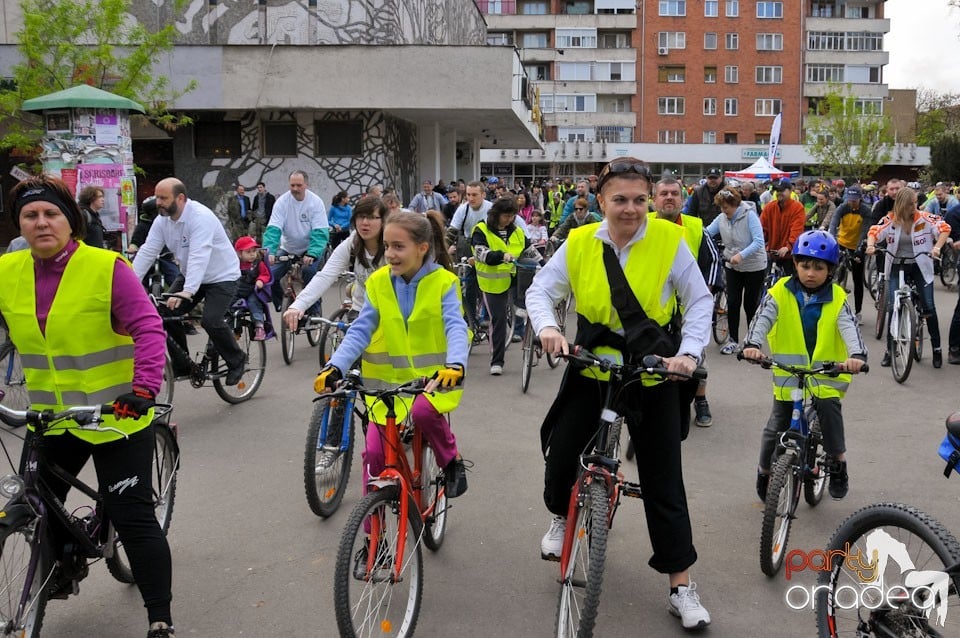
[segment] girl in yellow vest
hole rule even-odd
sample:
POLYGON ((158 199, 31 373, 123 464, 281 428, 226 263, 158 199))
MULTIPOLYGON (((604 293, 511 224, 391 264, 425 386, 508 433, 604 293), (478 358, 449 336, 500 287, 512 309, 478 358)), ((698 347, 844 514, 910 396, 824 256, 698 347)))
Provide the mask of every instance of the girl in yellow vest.
POLYGON ((519 207, 514 197, 503 197, 495 201, 488 212, 486 221, 476 224, 471 241, 473 246, 478 282, 491 323, 491 375, 501 375, 503 371, 507 334, 507 309, 509 293, 514 281, 516 272, 516 262, 531 244, 523 231, 515 222, 519 207))
MULTIPOLYGON (((425 215, 411 212, 391 213, 383 231, 386 266, 371 274, 366 283, 366 302, 330 361, 316 377, 314 388, 320 394, 333 387, 354 362, 361 357, 361 369, 366 385, 391 387, 421 377, 431 378, 426 389, 432 393, 419 395, 414 399, 399 397, 396 402, 397 420, 402 421, 409 412, 434 451, 439 465, 445 467, 447 497, 457 497, 467 490, 467 482, 464 465, 445 415, 458 406, 463 391, 458 387, 464 377, 469 351, 467 326, 463 316, 459 279, 452 271, 446 248, 444 222, 439 212, 430 211, 425 215)), ((370 419, 363 458, 365 494, 369 478, 379 475, 385 467, 381 428, 386 416, 381 402, 372 402, 367 404, 370 419)))
MULTIPOLYGON (((811 366, 826 362, 839 362, 844 371, 858 373, 868 357, 855 316, 846 302, 846 292, 830 279, 839 261, 839 247, 833 236, 821 229, 802 233, 792 248, 795 274, 781 279, 768 291, 745 339, 743 353, 745 358, 759 360, 762 356, 760 347, 764 339, 768 341, 772 358, 796 365, 811 366)), ((831 497, 841 500, 848 492, 848 482, 843 423, 840 402, 850 382, 849 373, 834 377, 815 375, 812 382, 813 403, 821 423, 824 448, 832 463, 829 486, 831 497)), ((761 501, 765 500, 773 456, 780 433, 789 429, 792 413, 791 390, 798 384, 795 377, 774 368, 773 377, 774 407, 762 435, 756 489, 761 501)))
MULTIPOLYGON (((55 428, 43 435, 46 457, 75 476, 92 456, 108 516, 115 525, 128 556, 149 617, 148 638, 174 636, 171 615, 171 559, 169 547, 154 513, 151 471, 155 440, 151 425, 155 393, 160 388, 165 352, 165 335, 159 315, 129 264, 119 254, 82 243, 86 231, 83 214, 63 181, 46 175, 27 178, 11 191, 14 224, 31 248, 0 257, 0 309, 12 340, 21 356, 32 409, 60 411, 70 406, 113 403, 114 415, 103 415, 103 425, 123 433, 55 428), (123 484, 124 489, 107 488, 123 484)), ((80 574, 75 560, 65 552, 65 532, 54 518, 50 532, 62 566, 51 575, 50 598, 67 598, 80 574)), ((71 486, 41 467, 42 480, 64 501, 71 486)))

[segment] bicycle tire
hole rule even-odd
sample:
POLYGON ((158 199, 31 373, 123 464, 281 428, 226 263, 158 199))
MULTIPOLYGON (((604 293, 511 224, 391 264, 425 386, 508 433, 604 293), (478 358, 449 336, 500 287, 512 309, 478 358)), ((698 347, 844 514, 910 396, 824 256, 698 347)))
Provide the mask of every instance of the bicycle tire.
POLYGON ((310 347, 315 347, 322 342, 322 329, 328 326, 318 326, 314 324, 308 323, 305 329, 307 340, 310 347))
POLYGON ((880 280, 877 285, 876 307, 877 311, 875 326, 875 338, 879 340, 884 337, 888 302, 885 280, 880 280))
POLYGON ((325 397, 316 402, 308 427, 305 447, 304 464, 304 484, 307 502, 311 510, 315 515, 325 518, 333 515, 339 507, 346 490, 352 466, 356 416, 353 412, 352 401, 342 398, 334 400, 325 397), (351 413, 349 425, 350 430, 346 450, 340 450, 344 417, 344 409, 349 405, 351 413), (327 421, 326 441, 320 441, 323 419, 326 415, 327 421), (317 456, 325 444, 328 448, 329 457, 317 456))
POLYGON ((281 315, 281 342, 282 358, 285 364, 290 365, 293 361, 295 350, 295 341, 296 331, 289 328, 286 321, 282 320, 283 316, 290 307, 292 300, 289 296, 284 296, 282 304, 281 315))
MULTIPOLYGON (((320 368, 323 368, 327 364, 335 349, 331 338, 331 334, 335 334, 339 330, 327 324, 323 324, 319 334, 318 344, 318 356, 320 368)), ((343 321, 347 318, 349 312, 348 308, 341 307, 330 315, 329 320, 334 322, 343 321)))
POLYGON ((921 318, 918 315, 916 326, 914 342, 914 360, 919 363, 922 359, 923 353, 925 319, 921 318))
POLYGON ((506 326, 506 331, 504 349, 508 350, 512 342, 512 338, 514 334, 516 319, 516 309, 514 295, 514 290, 510 288, 507 298, 506 309, 505 307, 506 316, 505 320, 506 326))
POLYGON ((725 344, 729 337, 727 297, 725 291, 721 290, 714 294, 714 302, 712 328, 712 332, 715 343, 721 346, 725 344))
POLYGON ((422 598, 423 580, 421 532, 421 520, 413 499, 409 497, 407 522, 399 521, 399 488, 393 484, 367 494, 354 509, 344 530, 338 550, 334 578, 334 600, 337 623, 341 637, 367 636, 373 635, 403 638, 414 635, 422 598), (377 577, 364 570, 363 580, 354 576, 356 555, 361 549, 375 543, 377 549, 373 564, 375 569, 378 563, 394 564, 400 524, 406 528, 405 555, 401 557, 402 573, 400 579, 377 577), (368 539, 364 529, 364 522, 369 516, 371 536, 377 535, 384 541, 368 539), (385 556, 389 560, 378 560, 385 556))
POLYGON ((176 377, 173 368, 172 361, 168 352, 165 356, 165 363, 163 369, 161 386, 155 398, 156 403, 172 405, 174 396, 175 382, 176 377))
POLYGON ((535 345, 534 344, 532 324, 528 321, 524 331, 522 342, 522 356, 520 384, 522 393, 526 393, 528 389, 532 372, 535 345))
POLYGON ((916 312, 911 303, 905 299, 899 302, 900 305, 897 326, 890 326, 897 331, 892 343, 891 360, 891 371, 896 382, 901 384, 905 382, 909 375, 915 355, 915 338, 916 312))
POLYGON ((819 434, 813 434, 814 424, 810 418, 807 419, 810 424, 811 434, 808 440, 807 462, 816 473, 805 474, 803 478, 803 489, 805 502, 811 507, 818 505, 822 499, 825 491, 827 478, 826 463, 826 453, 822 446, 819 434))
POLYGON ((591 482, 583 505, 577 511, 566 570, 562 577, 558 604, 556 634, 558 638, 592 638, 598 612, 603 578, 608 532, 608 498, 603 482, 591 482), (583 595, 577 595, 581 589, 583 595))
POLYGON ((846 281, 849 270, 848 271, 847 258, 842 256, 834 277, 834 281, 843 288, 845 292, 850 292, 847 288, 846 281))
POLYGON ((0 589, 5 593, 0 599, 0 628, 7 630, 3 635, 31 638, 39 638, 48 600, 51 573, 54 565, 52 548, 46 534, 38 535, 36 530, 41 521, 37 516, 3 528, 0 532, 0 589), (28 601, 22 613, 19 604, 26 585, 26 572, 36 552, 37 568, 33 574, 28 601))
POLYGON ((799 495, 797 488, 798 457, 794 450, 788 448, 777 460, 771 473, 764 508, 761 531, 760 548, 760 564, 762 572, 769 577, 775 576, 783 565, 792 521, 799 495))
POLYGON ((621 435, 623 423, 623 416, 616 418, 610 426, 607 435, 607 443, 604 454, 609 458, 618 459, 621 446, 621 435))
MULTIPOLYGON (((917 570, 941 571, 960 560, 960 546, 952 533, 933 517, 914 507, 899 503, 878 503, 856 511, 841 523, 830 540, 826 554, 858 550, 867 557, 867 536, 879 529, 896 543, 901 544, 917 570)), ((960 618, 948 615, 943 619, 945 624, 935 628, 922 613, 911 615, 909 611, 917 609, 911 604, 898 605, 895 609, 883 604, 874 609, 834 606, 835 594, 840 588, 863 583, 862 579, 847 570, 846 560, 835 560, 829 564, 830 569, 820 573, 815 601, 815 612, 819 636, 830 638, 853 635, 868 622, 874 633, 862 635, 879 636, 909 635, 918 636, 940 636, 957 635, 960 630, 960 618)), ((904 574, 909 572, 897 560, 889 560, 883 574, 878 574, 883 590, 890 591, 891 584, 909 591, 904 581, 904 574)), ((863 603, 865 596, 861 595, 856 602, 863 603)), ((950 596, 957 595, 954 584, 950 596)))
POLYGON ((427 512, 424 518, 424 545, 432 551, 438 551, 444 542, 448 510, 448 499, 446 493, 446 481, 443 469, 439 467, 434 450, 424 440, 422 449, 421 472, 420 480, 421 488, 421 501, 424 505, 422 511, 427 512))
MULTIPOLYGON (((558 328, 561 334, 566 335, 566 329, 567 317, 570 306, 570 295, 559 302, 555 308, 555 313, 558 323, 558 328)), ((555 369, 560 363, 561 359, 548 352, 546 355, 548 365, 551 369, 555 369)))
POLYGON ((231 386, 225 385, 224 379, 220 377, 213 379, 214 388, 218 395, 225 401, 232 404, 238 404, 246 401, 253 397, 262 383, 265 374, 267 353, 265 341, 252 341, 251 336, 252 328, 248 321, 243 321, 238 338, 238 344, 245 355, 245 370, 238 384, 231 386))
POLYGON ((941 256, 940 279, 944 286, 951 290, 957 283, 958 277, 957 258, 957 254, 949 242, 944 247, 941 256))
POLYGON ((877 297, 879 276, 876 255, 864 255, 864 285, 873 300, 876 301, 877 297))
POLYGON ((4 394, 2 401, 4 405, 16 410, 24 410, 31 406, 21 359, 12 341, 8 338, 0 347, 0 389, 4 394))

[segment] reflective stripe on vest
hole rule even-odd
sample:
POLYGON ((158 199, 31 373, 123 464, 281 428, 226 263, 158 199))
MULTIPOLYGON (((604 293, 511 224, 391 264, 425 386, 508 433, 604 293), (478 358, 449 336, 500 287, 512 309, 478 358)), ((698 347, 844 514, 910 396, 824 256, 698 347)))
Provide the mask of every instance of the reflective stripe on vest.
MULTIPOLYGON (((670 295, 666 305, 662 305, 661 298, 684 232, 677 224, 649 216, 645 219, 647 227, 643 238, 631 246, 624 271, 631 289, 649 318, 664 327, 670 322, 676 310, 676 295, 670 295)), ((575 298, 577 313, 590 322, 602 324, 614 331, 622 332, 622 324, 612 302, 610 288, 603 260, 603 242, 595 237, 598 225, 589 225, 572 230, 568 236, 566 261, 571 288, 575 298)), ((594 350, 596 355, 622 357, 621 353, 610 347, 599 347, 594 350)), ((606 379, 610 376, 588 368, 580 373, 590 377, 606 379)), ((655 381, 645 378, 644 385, 653 385, 655 381)))
MULTIPOLYGON (((89 247, 81 243, 69 259, 60 281, 46 321, 45 333, 41 333, 36 314, 36 287, 33 256, 27 250, 0 257, 0 281, 8 282, 0 299, 0 310, 8 323, 10 336, 20 353, 32 408, 61 410, 72 405, 91 405, 111 403, 118 395, 132 391, 134 342, 130 336, 117 334, 113 329, 111 316, 113 276, 118 254, 106 250, 89 247)), ((140 419, 116 419, 111 415, 103 415, 103 426, 113 427, 128 435, 147 427, 152 419, 152 411, 140 419)), ((122 439, 121 434, 72 429, 71 433, 81 439, 96 444, 122 439)), ((63 430, 51 430, 48 434, 62 434, 63 430)))
MULTIPOLYGON (((476 259, 477 282, 481 291, 493 294, 497 294, 505 292, 509 289, 513 274, 516 268, 516 264, 512 262, 506 262, 496 265, 488 265, 476 259)), ((515 260, 519 258, 523 251, 525 244, 525 234, 517 226, 508 238, 508 242, 504 242, 499 235, 489 230, 485 222, 481 222, 474 228, 483 232, 490 250, 512 254, 515 260)))
MULTIPOLYGON (((389 267, 384 267, 371 274, 366 283, 367 300, 378 312, 379 324, 374 331, 369 345, 362 356, 361 367, 365 385, 372 388, 391 388, 419 377, 430 377, 446 364, 447 343, 443 318, 442 298, 452 287, 460 297, 459 278, 444 268, 439 268, 423 277, 417 286, 413 309, 408 318, 404 320, 393 285, 389 267)), ((440 413, 448 413, 456 408, 462 396, 462 386, 454 390, 424 395, 440 413)), ((386 407, 376 399, 367 399, 368 419, 383 424, 386 419, 386 407)), ((402 396, 396 398, 395 407, 398 423, 407 417, 412 401, 411 397, 402 396)))
POLYGON ((699 252, 703 236, 703 219, 688 215, 682 214, 680 218, 684 232, 684 238, 696 261, 699 256, 699 252))
MULTIPOLYGON (((778 317, 767 337, 772 355, 777 360, 791 365, 809 367, 829 361, 842 362, 848 358, 847 350, 837 327, 837 321, 846 299, 844 291, 837 284, 832 285, 833 299, 823 305, 817 327, 817 342, 814 350, 812 363, 807 353, 799 308, 795 295, 786 285, 790 278, 781 278, 769 291, 778 307, 778 317)), ((836 378, 815 374, 810 383, 812 395, 818 398, 842 398, 849 386, 851 374, 842 374, 836 378)), ((773 367, 773 388, 775 399, 782 401, 791 401, 790 390, 799 386, 797 378, 773 367)))

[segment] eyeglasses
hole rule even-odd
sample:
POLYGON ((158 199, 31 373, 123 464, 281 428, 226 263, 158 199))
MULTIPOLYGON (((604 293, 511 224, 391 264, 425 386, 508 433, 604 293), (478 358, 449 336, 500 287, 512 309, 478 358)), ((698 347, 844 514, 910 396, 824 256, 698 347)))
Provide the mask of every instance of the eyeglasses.
POLYGON ((651 174, 648 166, 642 161, 632 158, 624 158, 626 159, 612 161, 605 166, 599 175, 597 189, 601 190, 604 184, 613 176, 621 175, 627 173, 634 173, 644 178, 649 182, 651 181, 651 174))
POLYGON ((362 214, 357 216, 358 219, 371 220, 378 221, 382 219, 383 218, 379 215, 362 215, 362 214))
POLYGON ((574 211, 582 211, 586 210, 586 208, 580 207, 574 207, 574 211))

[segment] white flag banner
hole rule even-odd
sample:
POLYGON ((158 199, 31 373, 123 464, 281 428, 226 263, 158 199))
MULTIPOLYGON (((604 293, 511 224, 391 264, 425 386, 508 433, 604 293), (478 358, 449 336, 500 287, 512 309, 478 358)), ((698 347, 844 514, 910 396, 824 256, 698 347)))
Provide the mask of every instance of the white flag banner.
POLYGON ((775 165, 777 148, 778 150, 782 118, 782 112, 777 114, 772 126, 768 154, 768 160, 771 165, 775 165))

